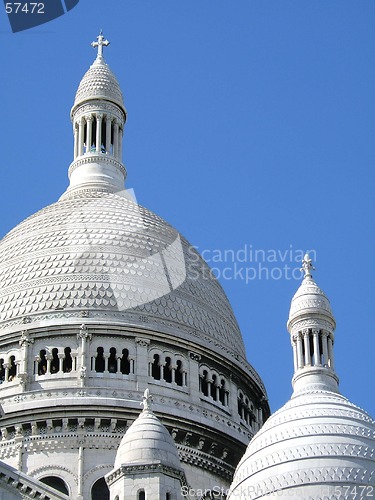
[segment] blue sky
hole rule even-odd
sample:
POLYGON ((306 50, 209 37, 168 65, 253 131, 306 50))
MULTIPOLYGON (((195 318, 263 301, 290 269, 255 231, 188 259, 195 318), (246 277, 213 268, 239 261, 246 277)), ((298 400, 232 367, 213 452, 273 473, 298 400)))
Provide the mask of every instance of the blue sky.
POLYGON ((82 0, 69 13, 47 24, 12 35, 5 12, 0 12, 2 142, 0 220, 1 236, 38 209, 57 200, 67 185, 67 169, 72 159, 73 145, 69 113, 79 81, 96 56, 91 44, 101 27, 111 43, 104 56, 121 84, 128 113, 124 144, 124 159, 128 172, 127 187, 134 188, 139 202, 169 221, 202 252, 214 267, 230 300, 243 333, 249 359, 265 381, 272 410, 276 411, 291 395, 292 355, 286 324, 291 299, 300 282, 289 278, 301 251, 312 248, 316 254, 316 280, 330 298, 337 323, 335 356, 342 394, 374 415, 375 336, 374 327, 374 255, 375 69, 375 3, 371 0, 352 1, 342 0, 188 0, 82 0), (227 252, 223 263, 212 262, 213 257, 227 252), (247 267, 251 277, 247 283, 243 276, 247 267), (249 251, 245 262, 241 262, 245 248, 249 251))

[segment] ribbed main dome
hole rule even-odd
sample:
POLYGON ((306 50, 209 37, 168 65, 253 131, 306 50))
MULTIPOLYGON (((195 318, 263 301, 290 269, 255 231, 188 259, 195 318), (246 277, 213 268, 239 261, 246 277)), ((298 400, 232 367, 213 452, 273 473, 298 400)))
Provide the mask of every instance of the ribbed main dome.
POLYGON ((199 343, 223 348, 228 352, 245 356, 243 341, 230 305, 221 287, 197 252, 169 225, 156 215, 121 195, 91 191, 81 191, 43 209, 16 226, 0 243, 0 329, 15 324, 20 324, 26 315, 34 321, 53 319, 55 315, 74 317, 87 310, 90 317, 127 323, 139 323, 140 318, 164 331, 171 331, 199 343))
POLYGON ((123 96, 118 82, 115 76, 107 64, 105 63, 103 58, 97 58, 85 74, 80 83, 75 98, 74 107, 90 99, 103 99, 117 103, 123 110, 124 108, 123 96))

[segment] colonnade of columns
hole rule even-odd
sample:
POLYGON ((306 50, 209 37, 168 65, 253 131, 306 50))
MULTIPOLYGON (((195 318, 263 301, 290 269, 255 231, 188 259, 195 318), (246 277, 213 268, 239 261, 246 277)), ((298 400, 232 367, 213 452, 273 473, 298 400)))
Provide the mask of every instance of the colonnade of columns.
POLYGON ((98 113, 80 116, 74 125, 74 159, 87 153, 101 153, 110 154, 120 161, 122 157, 122 140, 123 130, 121 122, 119 119, 109 114, 98 113))
POLYGON ((304 329, 293 335, 292 343, 294 358, 294 367, 295 371, 302 368, 313 366, 317 366, 334 369, 333 350, 333 335, 329 331, 318 329, 304 329))

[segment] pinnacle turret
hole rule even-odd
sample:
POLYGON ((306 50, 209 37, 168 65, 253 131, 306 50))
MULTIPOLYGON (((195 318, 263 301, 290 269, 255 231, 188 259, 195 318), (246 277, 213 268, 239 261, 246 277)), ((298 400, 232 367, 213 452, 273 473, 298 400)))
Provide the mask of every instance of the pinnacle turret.
POLYGON ((338 379, 334 369, 334 355, 333 350, 335 323, 328 298, 315 282, 310 271, 315 270, 311 259, 307 253, 302 262, 303 280, 292 300, 288 322, 288 328, 291 338, 294 360, 294 372, 293 383, 294 391, 304 390, 312 385, 325 388, 334 392, 338 392, 338 379))
POLYGON ((71 119, 73 124, 74 142, 74 159, 69 168, 69 174, 70 184, 67 193, 71 193, 81 189, 91 189, 110 192, 123 191, 126 174, 126 170, 122 160, 122 142, 126 113, 121 90, 117 79, 104 60, 103 53, 103 47, 107 47, 110 43, 100 32, 96 42, 92 42, 92 46, 97 49, 97 57, 80 82, 71 112, 71 119))

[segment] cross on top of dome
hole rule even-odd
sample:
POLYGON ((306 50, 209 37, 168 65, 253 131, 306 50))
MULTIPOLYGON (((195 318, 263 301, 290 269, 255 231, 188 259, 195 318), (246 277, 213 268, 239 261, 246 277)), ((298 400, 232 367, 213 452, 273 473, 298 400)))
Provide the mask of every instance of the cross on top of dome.
POLYGON ((152 411, 152 403, 153 399, 148 388, 145 389, 141 404, 143 407, 143 411, 152 411))
POLYGON ((312 263, 312 259, 310 258, 308 253, 306 253, 303 259, 302 264, 301 271, 305 272, 304 273, 304 277, 312 277, 311 271, 315 269, 312 263))
POLYGON ((98 37, 97 36, 97 41, 95 41, 91 43, 92 47, 96 48, 97 47, 98 48, 98 52, 97 56, 98 58, 102 58, 103 56, 103 48, 104 46, 108 46, 111 43, 107 40, 105 40, 105 38, 102 33, 102 30, 100 30, 100 33, 98 37))

